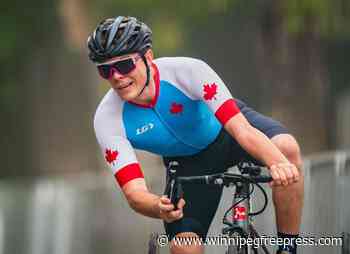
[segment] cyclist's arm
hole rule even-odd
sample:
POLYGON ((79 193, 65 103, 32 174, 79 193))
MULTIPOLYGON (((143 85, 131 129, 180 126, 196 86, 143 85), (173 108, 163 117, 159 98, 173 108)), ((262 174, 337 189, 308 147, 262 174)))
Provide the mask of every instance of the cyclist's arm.
POLYGON ((103 151, 105 159, 123 192, 131 208, 137 212, 150 217, 160 218, 159 211, 156 207, 159 201, 160 197, 151 193, 148 191, 140 165, 136 158, 135 153, 128 140, 120 136, 118 137, 106 138, 100 143, 103 151))
POLYGON ((137 212, 146 216, 155 218, 159 218, 169 223, 182 218, 183 216, 183 209, 185 202, 182 198, 177 204, 177 210, 168 198, 164 196, 160 197, 154 194, 150 193, 147 189, 144 179, 135 179, 125 184, 122 188, 131 208, 137 212))
POLYGON ((280 151, 270 140, 268 137, 250 124, 247 120, 242 113, 238 113, 229 120, 228 120, 224 126, 225 128, 230 134, 250 155, 259 160, 269 167, 281 163, 290 163, 287 159, 280 151))
POLYGON ((153 194, 148 191, 140 165, 137 159, 133 148, 128 140, 125 136, 125 134, 120 126, 116 125, 115 114, 107 114, 109 109, 102 108, 102 110, 98 110, 95 116, 94 125, 95 133, 105 159, 123 192, 131 208, 137 212, 150 217, 161 218, 167 221, 178 219, 182 216, 182 208, 184 204, 183 200, 178 207, 181 208, 173 212, 174 206, 166 199, 153 194))
POLYGON ((125 184, 122 188, 124 194, 131 208, 137 212, 146 216, 156 218, 160 218, 160 214, 159 203, 160 197, 156 195, 149 192, 144 179, 139 178, 132 180, 125 184))
MULTIPOLYGON (((152 201, 158 198, 154 195, 150 194, 147 189, 142 171, 134 150, 130 142, 126 137, 123 122, 120 117, 121 113, 116 110, 122 108, 122 106, 115 103, 114 97, 111 95, 107 95, 98 108, 95 115, 94 126, 95 134, 106 162, 113 174, 118 184, 121 188, 128 202, 133 209, 140 211, 140 201, 145 200, 145 203, 155 203, 152 201)), ((157 214, 152 212, 155 209, 147 208, 145 209, 141 209, 141 213, 154 217, 158 217, 157 214)))
POLYGON ((202 61, 193 59, 185 64, 186 76, 192 82, 186 82, 187 79, 180 79, 183 83, 186 89, 195 99, 199 99, 206 103, 221 123, 228 131, 247 152, 257 159, 263 162, 271 171, 272 176, 276 180, 276 184, 279 185, 279 179, 281 179, 286 183, 285 179, 286 172, 290 178, 290 167, 294 167, 292 169, 295 179, 299 177, 296 169, 279 150, 265 135, 251 125, 241 113, 234 99, 224 83, 212 68, 202 61))
POLYGON ((192 82, 184 82, 188 91, 197 99, 199 99, 206 103, 213 112, 217 118, 234 139, 251 155, 264 163, 269 167, 279 163, 288 163, 287 159, 271 141, 261 132, 249 124, 249 123, 240 111, 235 101, 227 87, 217 74, 209 65, 202 61, 197 59, 192 59, 187 62, 187 77, 190 77, 192 82))

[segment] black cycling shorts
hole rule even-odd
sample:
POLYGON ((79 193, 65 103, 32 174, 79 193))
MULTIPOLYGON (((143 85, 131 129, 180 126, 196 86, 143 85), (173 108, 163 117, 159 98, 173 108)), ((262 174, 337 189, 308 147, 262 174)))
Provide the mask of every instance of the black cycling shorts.
MULTIPOLYGON (((260 163, 253 158, 222 128, 216 140, 205 149, 194 155, 189 156, 163 157, 164 163, 167 166, 170 161, 177 161, 179 165, 177 172, 177 176, 188 176, 221 173, 243 160, 260 163)), ((215 215, 222 193, 223 187, 218 186, 198 185, 184 185, 183 188, 186 204, 184 208, 184 217, 177 221, 170 223, 164 223, 165 229, 171 240, 177 234, 183 232, 193 232, 204 238, 206 237, 209 227, 215 215)), ((243 102, 236 100, 241 112, 247 119, 251 125, 258 129, 271 139, 273 137, 279 134, 288 133, 287 129, 280 123, 255 111, 248 107, 243 102)))

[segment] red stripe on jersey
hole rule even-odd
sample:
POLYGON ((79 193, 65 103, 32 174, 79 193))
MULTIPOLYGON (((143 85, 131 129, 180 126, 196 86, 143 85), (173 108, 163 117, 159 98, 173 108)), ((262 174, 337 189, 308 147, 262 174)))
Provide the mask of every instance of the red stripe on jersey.
POLYGON ((140 164, 138 163, 132 163, 134 164, 130 164, 120 169, 115 175, 115 177, 117 181, 120 186, 121 187, 131 180, 135 179, 136 178, 144 178, 144 176, 141 170, 140 164))
POLYGON ((221 125, 225 125, 228 120, 229 120, 238 113, 240 112, 240 110, 237 105, 235 101, 232 99, 228 99, 219 107, 215 114, 216 118, 223 124, 221 125))

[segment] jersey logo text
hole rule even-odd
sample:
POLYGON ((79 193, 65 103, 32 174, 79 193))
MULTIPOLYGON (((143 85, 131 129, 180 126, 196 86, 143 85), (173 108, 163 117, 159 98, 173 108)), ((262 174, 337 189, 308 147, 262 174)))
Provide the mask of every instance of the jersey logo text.
POLYGON ((149 123, 141 127, 136 129, 136 135, 140 135, 148 131, 149 130, 153 129, 154 125, 153 123, 149 123))

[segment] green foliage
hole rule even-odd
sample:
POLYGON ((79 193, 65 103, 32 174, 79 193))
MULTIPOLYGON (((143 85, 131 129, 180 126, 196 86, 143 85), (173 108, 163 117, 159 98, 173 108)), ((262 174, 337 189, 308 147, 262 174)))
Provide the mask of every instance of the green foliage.
POLYGON ((111 17, 121 15, 137 16, 150 25, 154 32, 155 49, 159 52, 165 52, 170 53, 186 44, 190 27, 202 27, 210 23, 216 23, 222 26, 219 18, 231 15, 251 15, 255 12, 257 18, 264 6, 278 7, 283 18, 286 28, 290 33, 295 34, 306 32, 311 29, 317 32, 323 37, 327 39, 342 38, 346 38, 350 37, 350 0, 286 0, 282 1, 274 0, 257 1, 234 0, 183 0, 173 1, 151 0, 130 0, 126 1, 104 0, 96 1, 92 0, 88 0, 87 3, 92 17, 96 20, 95 24, 107 17, 111 17))
MULTIPOLYGON (((265 4, 275 5, 281 4, 280 12, 284 19, 287 29, 292 33, 304 32, 308 28, 308 23, 316 24, 316 30, 325 38, 334 40, 348 38, 350 37, 350 0, 344 0, 257 0, 253 1, 237 0, 182 0, 174 1, 152 0, 127 0, 123 1, 109 0, 88 0, 81 3, 86 5, 91 17, 91 32, 96 24, 104 18, 120 15, 129 15, 139 17, 150 25, 154 33, 154 47, 157 54, 175 54, 188 46, 193 39, 191 31, 199 28, 204 29, 208 26, 216 27, 223 32, 230 29, 233 15, 240 15, 252 17, 259 23, 259 14, 265 8, 260 8, 265 4)), ((13 96, 15 89, 8 88, 15 85, 17 72, 23 66, 17 62, 24 63, 23 58, 30 58, 34 50, 45 45, 45 41, 50 40, 59 34, 58 9, 57 5, 60 1, 38 0, 31 2, 16 0, 2 2, 0 19, 2 38, 0 42, 0 63, 2 67, 0 71, 0 94, 2 103, 12 101, 3 97, 13 96)), ((208 39, 213 40, 209 34, 208 39)))
POLYGON ((191 25, 203 25, 210 21, 212 17, 217 17, 225 14, 232 9, 238 0, 214 0, 186 1, 182 0, 176 1, 148 0, 139 0, 119 1, 109 0, 95 1, 89 0, 88 5, 92 17, 95 17, 96 23, 107 17, 114 17, 119 15, 130 16, 134 16, 139 18, 145 22, 152 28, 154 35, 154 46, 157 52, 161 54, 163 52, 174 53, 186 43, 187 34, 191 25))
POLYGON ((310 25, 316 29, 322 37, 330 39, 331 38, 349 38, 350 34, 350 2, 347 0, 290 0, 286 1, 281 1, 285 14, 286 26, 291 33, 298 33, 308 31, 310 25))
POLYGON ((0 42, 0 64, 2 67, 0 70, 0 100, 2 110, 8 112, 13 112, 20 101, 20 91, 23 91, 24 86, 29 84, 22 84, 17 81, 24 68, 24 65, 40 45, 44 45, 44 42, 51 39, 51 35, 55 32, 57 26, 53 25, 57 23, 55 18, 56 8, 52 1, 44 0, 36 0, 35 3, 16 0, 2 2, 0 19, 2 39, 0 42))

